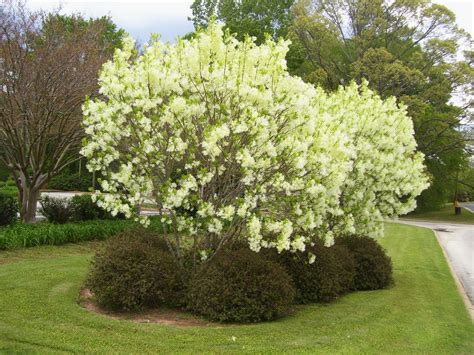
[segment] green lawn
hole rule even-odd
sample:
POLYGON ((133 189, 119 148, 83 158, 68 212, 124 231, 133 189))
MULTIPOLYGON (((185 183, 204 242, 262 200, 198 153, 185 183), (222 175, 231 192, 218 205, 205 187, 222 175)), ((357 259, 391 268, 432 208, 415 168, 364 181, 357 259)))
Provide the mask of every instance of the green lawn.
POLYGON ((420 213, 416 213, 404 216, 403 218, 411 219, 415 219, 435 221, 441 221, 463 223, 474 224, 474 214, 463 207, 461 211, 461 215, 454 215, 454 208, 451 204, 447 204, 445 207, 438 211, 433 211, 420 213))
POLYGON ((474 327, 464 307, 438 243, 430 230, 395 224, 387 224, 386 235, 381 241, 393 258, 396 286, 387 290, 353 293, 329 305, 313 305, 300 308, 292 315, 275 322, 252 325, 236 325, 181 328, 154 324, 145 324, 124 320, 112 320, 100 315, 89 313, 77 304, 79 290, 86 274, 93 250, 99 243, 33 248, 0 253, 0 353, 32 352, 43 353, 61 352, 140 353, 150 352, 185 353, 257 352, 262 353, 409 353, 458 354, 474 352, 474 327))

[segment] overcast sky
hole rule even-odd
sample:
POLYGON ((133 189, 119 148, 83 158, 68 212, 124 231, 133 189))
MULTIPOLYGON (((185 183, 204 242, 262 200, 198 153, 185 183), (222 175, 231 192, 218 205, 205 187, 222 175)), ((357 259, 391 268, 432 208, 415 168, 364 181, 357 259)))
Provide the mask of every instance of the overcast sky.
MULTIPOLYGON (((109 15, 118 26, 123 28, 141 43, 147 42, 150 33, 159 33, 164 41, 173 41, 179 35, 183 35, 193 30, 192 23, 186 19, 191 15, 190 6, 193 0, 103 0, 99 1, 85 0, 26 0, 30 7, 36 9, 41 8, 47 10, 61 6, 64 13, 80 13, 88 17, 95 17, 109 15)), ((445 5, 456 14, 458 24, 473 35, 473 24, 474 0, 435 0, 435 2, 445 5)))
POLYGON ((192 22, 186 20, 191 14, 190 6, 193 0, 138 0, 134 1, 118 0, 103 0, 99 1, 83 0, 27 0, 29 7, 36 9, 41 8, 46 10, 61 7, 63 13, 80 13, 88 17, 97 17, 105 15, 109 15, 116 24, 125 30, 141 43, 145 42, 149 39, 150 33, 159 33, 164 41, 173 41, 179 35, 183 35, 193 30, 192 22))

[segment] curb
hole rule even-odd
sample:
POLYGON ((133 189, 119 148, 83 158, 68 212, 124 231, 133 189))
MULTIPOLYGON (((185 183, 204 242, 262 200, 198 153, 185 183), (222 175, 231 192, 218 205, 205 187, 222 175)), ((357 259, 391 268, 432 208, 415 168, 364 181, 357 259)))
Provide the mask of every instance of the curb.
MULTIPOLYGON (((426 219, 406 218, 400 218, 397 220, 389 220, 389 222, 399 223, 400 222, 419 222, 436 224, 437 223, 450 224, 464 226, 474 226, 474 224, 469 222, 450 221, 442 220, 430 220, 426 219)), ((427 227, 421 227, 424 228, 432 229, 433 228, 427 227)))
POLYGON ((458 277, 452 265, 447 253, 444 248, 441 242, 438 234, 436 230, 429 228, 432 230, 436 237, 438 244, 440 247, 446 260, 450 270, 450 272, 454 280, 460 295, 468 312, 472 322, 474 322, 474 305, 470 301, 468 297, 465 289, 458 277))

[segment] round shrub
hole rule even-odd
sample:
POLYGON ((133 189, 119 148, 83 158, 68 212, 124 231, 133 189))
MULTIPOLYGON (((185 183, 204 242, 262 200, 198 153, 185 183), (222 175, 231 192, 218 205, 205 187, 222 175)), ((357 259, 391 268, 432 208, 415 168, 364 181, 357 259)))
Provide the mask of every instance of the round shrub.
POLYGON ((113 217, 105 210, 101 208, 95 203, 92 200, 91 195, 77 195, 72 198, 70 203, 72 209, 73 219, 76 221, 82 221, 98 219, 112 219, 113 217))
POLYGON ((340 289, 338 293, 343 294, 350 292, 354 287, 354 280, 356 273, 356 262, 353 255, 346 246, 342 245, 334 245, 328 249, 334 254, 336 260, 336 264, 338 268, 338 277, 340 289))
POLYGON ((285 268, 293 280, 296 288, 296 301, 303 304, 315 302, 329 302, 335 299, 344 293, 350 286, 343 283, 349 282, 340 276, 344 273, 344 268, 338 262, 338 258, 332 248, 328 248, 318 241, 315 245, 306 247, 306 251, 297 253, 285 252, 279 255, 278 259, 285 268), (309 252, 316 256, 313 263, 309 264, 309 252))
POLYGON ((71 219, 72 215, 72 208, 70 203, 68 199, 64 198, 52 198, 46 196, 40 201, 41 205, 39 211, 49 222, 53 223, 62 224, 67 223, 71 219))
POLYGON ((0 194, 0 226, 8 225, 16 222, 18 214, 18 205, 17 201, 14 197, 6 195, 0 194))
POLYGON ((110 309, 130 311, 161 305, 172 306, 181 304, 184 287, 179 269, 161 237, 141 229, 134 229, 109 239, 104 249, 95 256, 86 284, 90 288, 99 304, 110 309))
POLYGON ((191 281, 188 294, 188 306, 190 310, 211 320, 223 322, 256 322, 274 319, 286 312, 294 300, 295 292, 291 279, 282 267, 276 263, 267 260, 257 253, 253 252, 248 249, 231 250, 225 251, 207 263, 202 265, 191 281))
POLYGON ((372 238, 365 236, 348 236, 336 238, 336 245, 343 245, 347 247, 354 257, 356 264, 356 273, 354 279, 353 290, 374 290, 388 287, 393 283, 392 266, 391 259, 377 241, 372 238))

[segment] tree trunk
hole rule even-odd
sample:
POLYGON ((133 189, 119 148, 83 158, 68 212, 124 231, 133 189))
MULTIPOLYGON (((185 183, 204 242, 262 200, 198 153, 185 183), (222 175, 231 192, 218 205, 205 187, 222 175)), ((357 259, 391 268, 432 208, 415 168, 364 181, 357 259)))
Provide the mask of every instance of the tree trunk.
POLYGON ((23 222, 28 223, 32 223, 36 221, 36 213, 37 205, 39 194, 39 189, 35 187, 36 188, 28 187, 23 187, 20 191, 20 199, 21 203, 20 212, 20 218, 23 222))

